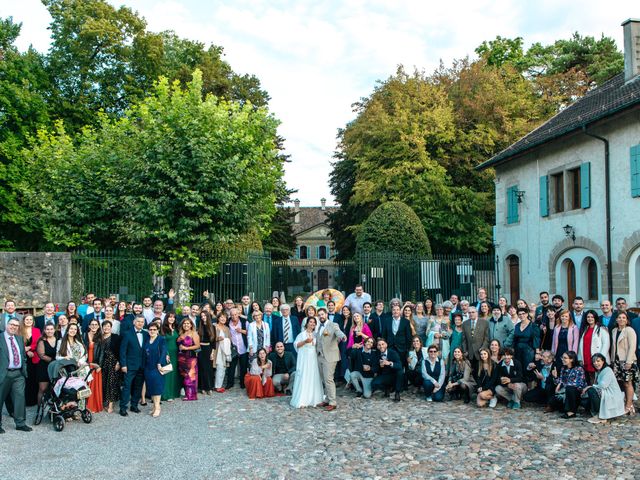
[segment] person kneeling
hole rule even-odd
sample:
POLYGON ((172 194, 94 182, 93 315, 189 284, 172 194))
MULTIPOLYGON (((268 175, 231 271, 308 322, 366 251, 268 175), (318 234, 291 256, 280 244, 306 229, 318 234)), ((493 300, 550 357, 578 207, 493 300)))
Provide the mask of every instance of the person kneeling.
POLYGON ((527 370, 531 371, 535 376, 537 380, 536 386, 525 394, 522 398, 527 402, 545 405, 545 413, 553 411, 552 401, 556 387, 553 380, 552 373, 554 366, 554 357, 551 351, 547 351, 543 351, 539 359, 531 363, 527 366, 527 370))
POLYGON ((477 403, 478 407, 483 407, 489 403, 489 408, 494 408, 497 403, 497 398, 495 393, 495 389, 498 383, 498 366, 491 358, 490 350, 483 348, 479 350, 479 360, 477 372, 474 372, 474 379, 477 386, 477 403))
POLYGON ((609 419, 624 415, 625 413, 625 399, 616 379, 613 370, 607 364, 605 356, 599 353, 592 355, 592 363, 596 371, 595 381, 593 385, 585 388, 588 398, 588 410, 593 415, 588 421, 591 423, 606 423, 609 419))
POLYGON ((272 364, 267 358, 267 353, 264 348, 260 348, 257 352, 257 357, 251 363, 250 370, 245 376, 244 381, 247 393, 250 399, 269 397, 275 396, 274 388, 272 380, 272 364))
POLYGON ((392 387, 395 392, 394 401, 400 401, 400 392, 403 387, 403 369, 399 354, 392 350, 388 350, 388 344, 384 338, 379 338, 377 344, 378 349, 374 356, 374 363, 378 365, 378 374, 372 382, 372 393, 378 390, 384 391, 387 397, 392 387))
POLYGON ((356 397, 370 398, 372 394, 372 384, 378 365, 375 361, 373 348, 374 340, 370 337, 366 339, 362 348, 353 348, 349 351, 352 363, 351 382, 354 386, 356 390, 356 397))
POLYGON ((444 383, 446 375, 446 370, 444 361, 438 357, 438 346, 432 345, 428 347, 428 356, 423 362, 422 367, 423 387, 427 401, 434 401, 439 402, 443 401, 445 392, 444 383))
POLYGON ((275 346, 275 351, 270 353, 268 358, 272 365, 272 380, 274 388, 277 391, 290 394, 292 391, 295 378, 296 360, 293 354, 285 349, 284 343, 279 341, 275 346))
POLYGON ((577 364, 577 354, 573 351, 567 351, 562 355, 561 360, 563 364, 560 377, 558 377, 555 369, 553 373, 556 385, 556 394, 562 399, 564 412, 561 418, 569 419, 575 417, 580 404, 580 400, 583 389, 587 386, 584 369, 577 364), (564 395, 561 394, 564 389, 564 395))
POLYGON ((499 384, 496 388, 496 393, 498 397, 502 397, 508 401, 507 408, 517 409, 521 408, 521 398, 528 389, 524 381, 522 365, 518 360, 513 358, 514 353, 511 348, 505 348, 503 359, 498 365, 498 370, 499 384))
POLYGON ((446 391, 452 399, 462 397, 465 403, 470 403, 470 392, 474 385, 474 381, 473 381, 470 362, 465 358, 461 348, 460 347, 456 347, 453 352, 453 360, 451 364, 449 375, 449 380, 446 387, 446 391))

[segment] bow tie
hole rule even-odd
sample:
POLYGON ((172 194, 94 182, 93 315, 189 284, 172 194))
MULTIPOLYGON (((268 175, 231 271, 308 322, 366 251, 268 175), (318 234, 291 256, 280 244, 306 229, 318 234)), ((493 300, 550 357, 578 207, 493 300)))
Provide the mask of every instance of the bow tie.
POLYGON ((137 330, 136 333, 137 334, 142 334, 142 331, 141 330, 137 330))

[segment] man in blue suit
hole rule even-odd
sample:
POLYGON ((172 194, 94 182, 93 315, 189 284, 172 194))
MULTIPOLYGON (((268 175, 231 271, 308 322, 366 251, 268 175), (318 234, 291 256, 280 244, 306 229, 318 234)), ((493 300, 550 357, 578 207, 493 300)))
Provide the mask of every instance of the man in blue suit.
POLYGON ((104 312, 102 312, 102 302, 100 298, 95 298, 92 304, 93 312, 88 314, 83 317, 82 326, 82 331, 87 333, 89 324, 93 319, 97 319, 101 325, 104 318, 104 312))
POLYGON ((138 405, 141 395, 142 387, 144 380, 144 355, 143 344, 148 340, 149 336, 148 332, 142 329, 145 323, 145 316, 139 316, 134 319, 133 325, 134 329, 125 333, 122 339, 120 349, 120 359, 121 369, 125 376, 120 403, 120 415, 127 416, 127 408, 131 399, 130 411, 137 413, 140 412, 138 405))
POLYGON ((288 304, 283 304, 280 308, 281 316, 273 316, 272 320, 271 337, 271 345, 275 346, 277 342, 283 342, 286 351, 293 353, 296 358, 296 352, 294 346, 294 342, 300 331, 300 326, 297 317, 293 318, 290 315, 291 309, 288 304))

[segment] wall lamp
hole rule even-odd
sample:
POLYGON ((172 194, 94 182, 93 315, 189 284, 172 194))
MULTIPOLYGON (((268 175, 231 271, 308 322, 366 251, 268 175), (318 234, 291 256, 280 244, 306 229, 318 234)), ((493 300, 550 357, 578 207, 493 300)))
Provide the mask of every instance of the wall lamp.
POLYGON ((575 230, 573 226, 566 224, 563 228, 565 235, 567 238, 571 238, 574 243, 575 243, 576 238, 575 234, 575 230))

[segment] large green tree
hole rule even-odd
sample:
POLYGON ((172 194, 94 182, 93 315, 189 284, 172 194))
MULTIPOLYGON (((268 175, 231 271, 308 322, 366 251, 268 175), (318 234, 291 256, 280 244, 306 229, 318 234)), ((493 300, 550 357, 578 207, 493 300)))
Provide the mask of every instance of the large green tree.
POLYGON ((76 135, 68 134, 60 121, 55 131, 40 131, 30 150, 25 153, 25 166, 30 180, 23 183, 24 194, 33 207, 31 215, 51 243, 65 247, 120 246, 132 247, 158 257, 183 262, 191 272, 198 274, 208 267, 200 262, 201 253, 252 235, 263 237, 269 233, 270 222, 275 213, 277 190, 283 174, 282 160, 278 153, 276 131, 278 122, 266 109, 225 101, 211 95, 202 98, 202 75, 197 71, 184 90, 178 82, 170 85, 166 79, 159 82, 149 97, 129 108, 116 120, 102 113, 97 128, 86 127, 76 135))

